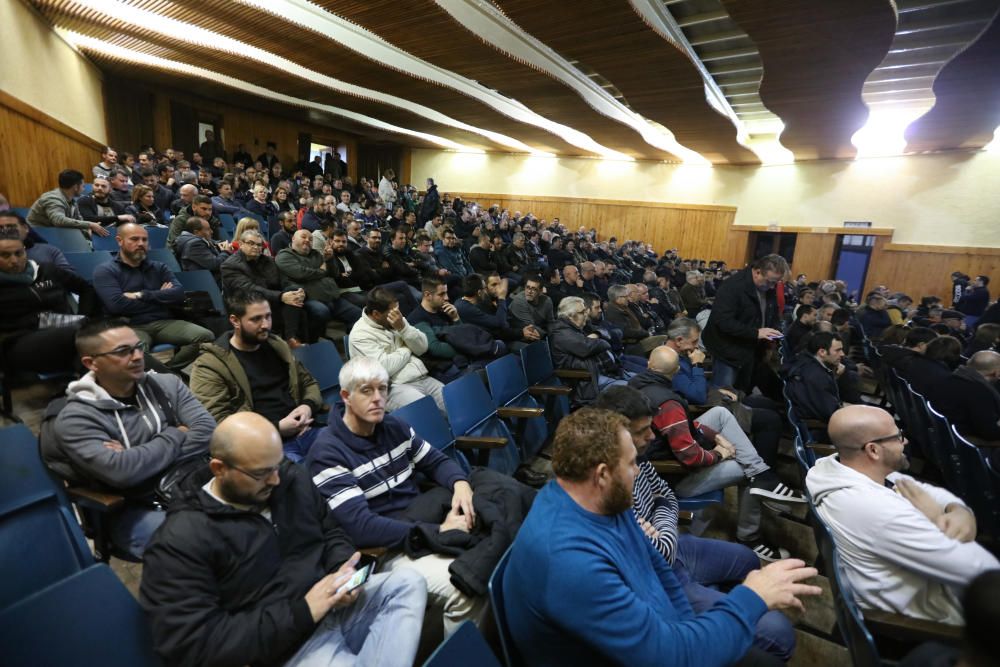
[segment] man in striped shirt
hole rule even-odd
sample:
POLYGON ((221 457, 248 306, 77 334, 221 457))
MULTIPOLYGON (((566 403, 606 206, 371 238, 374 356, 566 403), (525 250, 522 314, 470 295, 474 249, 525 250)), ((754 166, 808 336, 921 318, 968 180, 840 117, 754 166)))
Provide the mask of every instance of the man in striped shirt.
POLYGON ((454 559, 436 554, 412 560, 401 549, 413 529, 469 532, 476 521, 472 501, 473 491, 466 474, 457 463, 418 437, 405 421, 385 413, 389 377, 383 366, 371 357, 355 357, 342 367, 339 378, 345 408, 343 418, 331 414, 330 425, 318 435, 305 461, 316 484, 338 522, 359 548, 384 547, 390 550, 382 567, 383 571, 404 568, 414 569, 426 579, 430 604, 443 609, 445 635, 449 635, 466 619, 478 621, 486 599, 467 596, 455 588, 450 579, 449 567, 454 559), (413 475, 417 472, 453 492, 451 509, 440 526, 426 526, 402 517, 403 512, 421 492, 413 475))
MULTIPOLYGON (((614 386, 603 391, 591 407, 621 414, 630 422, 628 427, 638 454, 637 461, 638 470, 633 487, 633 510, 640 526, 655 548, 672 567, 686 594, 695 613, 699 615, 725 596, 716 587, 721 584, 741 582, 750 571, 760 568, 760 563, 754 551, 741 544, 678 533, 678 500, 669 484, 659 476, 644 455, 653 439, 653 418, 658 412, 641 392, 629 386, 614 386)), ((786 662, 791 658, 795 647, 795 632, 789 620, 780 611, 768 611, 758 620, 753 644, 786 662)))

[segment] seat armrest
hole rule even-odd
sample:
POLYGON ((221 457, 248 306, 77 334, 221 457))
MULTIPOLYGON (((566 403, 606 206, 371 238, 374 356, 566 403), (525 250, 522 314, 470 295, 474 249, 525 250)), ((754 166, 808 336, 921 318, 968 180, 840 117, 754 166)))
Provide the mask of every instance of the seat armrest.
POLYGON ((922 619, 918 619, 890 612, 878 610, 862 610, 866 626, 875 634, 893 638, 903 641, 909 641, 922 642, 930 640, 959 640, 962 635, 962 627, 922 619))
POLYGON ((810 429, 826 430, 828 425, 826 421, 818 419, 812 418, 808 418, 802 420, 805 426, 810 429))
POLYGON ((565 379, 589 380, 593 377, 589 371, 573 369, 556 369, 555 374, 557 377, 565 379))
POLYGON ((572 388, 567 386, 559 385, 560 386, 538 385, 533 385, 528 388, 529 394, 538 396, 547 395, 568 395, 572 393, 572 388))
POLYGON ((689 524, 693 521, 694 515, 693 511, 687 510, 680 510, 678 513, 678 519, 679 523, 684 524, 689 524))
POLYGON ((962 434, 964 438, 977 447, 990 448, 1000 447, 1000 440, 989 440, 975 436, 970 436, 962 434))
POLYGON ((526 407, 510 406, 508 407, 501 407, 497 409, 497 413, 500 417, 519 418, 530 418, 544 416, 544 409, 540 408, 526 407))
POLYGON ((805 447, 812 450, 819 455, 830 455, 836 453, 836 449, 832 444, 824 443, 817 443, 806 443, 805 447))
POLYGON ((83 487, 67 487, 66 492, 71 501, 85 508, 101 512, 109 512, 124 504, 124 496, 100 492, 92 489, 83 487))
POLYGON ((677 474, 685 474, 689 471, 678 461, 674 460, 654 460, 650 462, 656 472, 661 475, 666 474, 676 475, 677 474))
POLYGON ((469 436, 458 436, 455 440, 455 447, 462 450, 475 449, 495 449, 504 447, 507 443, 507 438, 503 437, 469 436))

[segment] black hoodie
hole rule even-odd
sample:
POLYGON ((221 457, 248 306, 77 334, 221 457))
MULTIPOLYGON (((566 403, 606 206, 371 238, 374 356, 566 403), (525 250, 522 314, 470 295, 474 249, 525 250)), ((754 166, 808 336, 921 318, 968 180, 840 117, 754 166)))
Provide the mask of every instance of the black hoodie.
POLYGON ((271 518, 220 503, 200 488, 210 479, 210 474, 192 475, 182 483, 182 496, 170 509, 166 520, 145 551, 140 600, 151 621, 155 648, 169 665, 214 666, 270 665, 285 662, 316 629, 304 596, 318 580, 342 565, 354 553, 354 546, 335 520, 304 468, 285 460, 279 469, 280 481, 267 502, 271 518))

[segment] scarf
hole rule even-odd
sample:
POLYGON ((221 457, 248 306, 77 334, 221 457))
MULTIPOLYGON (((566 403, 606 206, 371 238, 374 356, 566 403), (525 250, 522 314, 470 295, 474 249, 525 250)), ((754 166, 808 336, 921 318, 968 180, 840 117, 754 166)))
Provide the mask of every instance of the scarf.
POLYGON ((37 273, 38 265, 32 260, 27 260, 25 268, 22 272, 13 274, 4 272, 0 272, 0 285, 30 285, 34 283, 37 273))

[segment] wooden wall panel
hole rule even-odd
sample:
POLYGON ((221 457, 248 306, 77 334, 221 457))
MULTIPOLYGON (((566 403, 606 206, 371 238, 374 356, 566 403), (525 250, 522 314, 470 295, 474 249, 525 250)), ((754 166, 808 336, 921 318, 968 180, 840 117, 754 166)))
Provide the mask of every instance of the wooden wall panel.
POLYGON ((484 193, 463 193, 449 192, 453 196, 460 194, 467 201, 475 201, 486 208, 496 203, 513 212, 531 213, 540 219, 551 221, 555 217, 566 227, 574 231, 580 227, 597 229, 601 240, 614 236, 621 240, 642 240, 653 245, 658 253, 674 247, 683 257, 724 260, 732 266, 742 266, 745 260, 747 234, 733 229, 734 207, 654 203, 646 202, 560 197, 503 195, 484 193))
POLYGON ((891 290, 905 292, 917 301, 921 296, 934 295, 943 299, 948 306, 951 302, 951 285, 950 274, 954 271, 961 271, 971 276, 986 275, 992 278, 991 291, 995 298, 1000 278, 1000 249, 992 248, 956 247, 894 244, 885 239, 879 238, 876 243, 866 283, 866 292, 878 285, 886 285, 891 290))
POLYGON ((807 274, 809 280, 820 280, 832 277, 835 269, 834 264, 837 235, 828 233, 798 233, 791 269, 793 277, 801 273, 807 274))
POLYGON ((70 127, 0 91, 0 193, 4 194, 12 206, 29 207, 41 193, 56 187, 58 173, 66 168, 77 169, 89 178, 92 166, 99 162, 101 145, 70 127))

